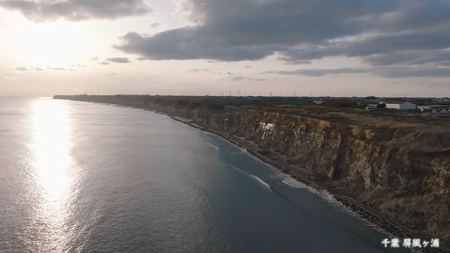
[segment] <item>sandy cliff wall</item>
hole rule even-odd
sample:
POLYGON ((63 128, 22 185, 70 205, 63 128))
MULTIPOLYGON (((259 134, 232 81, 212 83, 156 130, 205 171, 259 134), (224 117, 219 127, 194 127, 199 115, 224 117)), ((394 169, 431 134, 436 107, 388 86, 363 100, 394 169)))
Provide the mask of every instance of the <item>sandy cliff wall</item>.
POLYGON ((282 115, 275 113, 251 110, 238 110, 221 113, 202 114, 197 120, 197 124, 242 137, 257 144, 262 148, 283 154, 292 163, 301 167, 316 180, 329 185, 333 191, 354 197, 382 212, 398 219, 401 223, 412 226, 421 231, 427 230, 433 233, 444 234, 450 232, 450 214, 449 210, 450 196, 450 150, 432 151, 420 150, 422 142, 424 147, 427 140, 420 140, 424 134, 402 128, 396 129, 370 129, 360 126, 300 116, 282 115))

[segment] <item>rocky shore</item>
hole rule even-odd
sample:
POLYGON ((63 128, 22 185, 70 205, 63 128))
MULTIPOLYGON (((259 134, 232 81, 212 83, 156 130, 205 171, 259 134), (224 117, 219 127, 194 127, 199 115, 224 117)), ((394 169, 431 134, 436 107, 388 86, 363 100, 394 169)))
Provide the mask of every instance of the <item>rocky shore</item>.
MULTIPOLYGON (((334 194, 325 186, 304 177, 296 173, 277 162, 261 154, 260 150, 249 143, 236 137, 214 131, 198 125, 187 119, 176 116, 172 116, 166 115, 174 120, 198 129, 207 132, 217 135, 235 145, 246 149, 247 152, 264 162, 276 168, 298 181, 317 191, 325 191, 333 196, 334 199, 357 214, 364 219, 392 235, 392 238, 426 238, 425 236, 394 221, 388 217, 373 209, 351 198, 338 194, 334 194)), ((427 248, 421 249, 423 252, 438 253, 445 253, 450 252, 450 249, 446 247, 441 247, 438 249, 427 248)))

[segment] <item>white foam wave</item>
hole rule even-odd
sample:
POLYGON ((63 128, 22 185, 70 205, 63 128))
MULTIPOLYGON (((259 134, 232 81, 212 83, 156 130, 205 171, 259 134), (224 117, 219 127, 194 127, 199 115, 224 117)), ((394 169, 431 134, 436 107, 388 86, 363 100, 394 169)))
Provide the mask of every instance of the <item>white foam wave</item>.
POLYGON ((226 165, 228 165, 241 173, 246 174, 244 175, 250 176, 255 179, 260 183, 266 187, 270 189, 271 189, 269 184, 268 184, 258 177, 239 168, 233 165, 229 164, 226 165))
POLYGON ((241 147, 240 147, 238 152, 231 152, 231 154, 242 154, 246 152, 248 153, 246 149, 241 147))
POLYGON ((206 144, 208 145, 219 151, 221 149, 219 147, 213 144, 209 143, 206 144))
POLYGON ((254 175, 250 175, 257 180, 259 182, 268 188, 270 188, 270 185, 268 184, 258 177, 254 175))

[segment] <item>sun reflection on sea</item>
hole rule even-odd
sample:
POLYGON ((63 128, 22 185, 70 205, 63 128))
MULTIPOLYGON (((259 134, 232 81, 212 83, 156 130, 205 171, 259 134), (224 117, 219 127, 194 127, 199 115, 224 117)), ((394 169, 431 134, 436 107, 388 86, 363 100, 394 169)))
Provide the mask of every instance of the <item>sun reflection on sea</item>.
POLYGON ((70 204, 73 193, 72 186, 77 175, 73 172, 73 160, 70 154, 72 145, 70 136, 71 132, 67 109, 64 101, 59 101, 43 99, 36 102, 33 108, 33 113, 31 117, 32 140, 30 146, 33 155, 31 163, 35 181, 36 190, 41 199, 35 212, 35 219, 40 225, 39 237, 36 241, 36 250, 62 252, 66 240, 68 240, 65 230, 65 225, 70 215, 70 204))

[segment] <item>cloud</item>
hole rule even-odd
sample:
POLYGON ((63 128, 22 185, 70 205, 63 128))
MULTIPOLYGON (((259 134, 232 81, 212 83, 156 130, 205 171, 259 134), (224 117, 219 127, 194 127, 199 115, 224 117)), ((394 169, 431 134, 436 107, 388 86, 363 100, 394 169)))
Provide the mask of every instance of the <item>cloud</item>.
POLYGON ((125 57, 117 57, 115 58, 107 58, 106 61, 117 63, 131 63, 129 59, 125 57))
MULTIPOLYGON (((179 14, 191 25, 161 32, 151 36, 130 32, 119 38, 120 42, 113 47, 125 53, 138 55, 140 59, 157 60, 180 60, 207 59, 211 61, 230 61, 259 60, 276 53, 277 59, 289 64, 311 64, 312 60, 334 57, 344 57, 359 58, 373 67, 384 65, 409 65, 431 64, 444 66, 449 60, 450 40, 450 1, 442 0, 431 1, 415 0, 368 0, 364 1, 350 0, 266 0, 262 1, 252 0, 183 0, 179 6, 179 14)), ((311 72, 317 75, 321 72, 311 72)))
POLYGON ((110 76, 118 75, 116 73, 112 72, 105 75, 110 76))
POLYGON ((340 69, 300 69, 293 71, 273 71, 263 72, 266 73, 274 73, 282 75, 295 75, 312 76, 317 77, 324 76, 330 74, 341 74, 345 73, 346 74, 365 73, 369 71, 365 69, 344 68, 338 68, 340 69))
POLYGON ((450 59, 449 61, 445 61, 439 62, 438 66, 441 66, 450 67, 450 59))
POLYGON ((233 82, 235 82, 240 81, 246 79, 244 77, 236 76, 235 77, 231 77, 229 80, 233 82))
POLYGON ((293 71, 268 71, 263 73, 266 74, 293 75, 298 75, 316 77, 320 77, 331 74, 349 74, 370 73, 381 77, 390 78, 396 78, 419 77, 450 77, 450 68, 442 68, 410 67, 375 67, 377 68, 367 69, 341 68, 335 69, 300 69, 293 71))
POLYGON ((208 72, 211 70, 207 69, 190 69, 189 72, 208 72))
POLYGON ((44 69, 37 67, 34 69, 37 71, 44 71, 44 69))
POLYGON ((450 77, 450 68, 406 68, 398 67, 396 68, 383 68, 377 69, 373 71, 376 75, 389 78, 397 78, 418 77, 435 77, 446 78, 450 77))
POLYGON ((103 65, 110 65, 110 63, 108 62, 101 62, 98 64, 103 65))
POLYGON ((54 68, 49 68, 47 69, 58 71, 65 71, 66 69, 67 68, 56 67, 52 67, 54 68))
MULTIPOLYGON (((435 59, 443 57, 436 57, 447 51, 446 58, 448 59, 449 54, 446 48, 450 48, 450 33, 446 34, 438 34, 428 31, 424 32, 409 32, 400 34, 378 35, 367 36, 362 39, 333 42, 327 42, 319 45, 307 44, 303 44, 289 49, 281 53, 281 59, 288 62, 308 61, 314 59, 320 59, 332 56, 363 57, 366 62, 373 64, 385 64, 389 65, 393 63, 402 63, 401 61, 397 61, 382 60, 388 58, 393 58, 392 55, 402 56, 402 58, 407 57, 409 61, 414 61, 420 57, 425 57, 425 55, 435 55, 435 59)), ((429 62, 435 61, 430 58, 429 62)))
POLYGON ((226 79, 222 79, 219 81, 227 81, 227 80, 232 82, 236 82, 245 80, 252 81, 265 81, 268 79, 259 78, 255 78, 239 76, 233 76, 226 79))
POLYGON ((372 65, 408 65, 418 65, 422 64, 433 63, 439 65, 445 65, 446 62, 450 61, 450 50, 444 50, 420 51, 414 50, 416 51, 411 51, 393 52, 395 53, 376 55, 367 57, 363 60, 372 65))
POLYGON ((249 46, 228 46, 220 47, 221 41, 218 46, 214 42, 214 38, 210 38, 198 33, 198 28, 185 27, 160 33, 152 37, 144 37, 132 31, 121 38, 122 44, 113 47, 127 53, 140 55, 142 60, 177 60, 200 59, 214 59, 224 61, 259 60, 273 53, 264 46, 251 45, 249 46))
POLYGON ((154 23, 149 26, 152 28, 156 28, 160 26, 160 24, 158 23, 154 23))
POLYGON ((20 13, 30 20, 36 22, 51 22, 60 19, 71 21, 79 21, 93 19, 115 19, 132 16, 141 16, 151 12, 151 8, 145 4, 143 0, 110 0, 106 1, 102 0, 76 0, 56 1, 40 0, 36 1, 22 0, 10 0, 6 1, 0 1, 0 7, 8 10, 21 12, 20 13))
POLYGON ((16 68, 15 69, 15 70, 20 71, 25 71, 23 72, 28 71, 30 70, 25 67, 18 67, 16 68))

